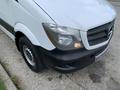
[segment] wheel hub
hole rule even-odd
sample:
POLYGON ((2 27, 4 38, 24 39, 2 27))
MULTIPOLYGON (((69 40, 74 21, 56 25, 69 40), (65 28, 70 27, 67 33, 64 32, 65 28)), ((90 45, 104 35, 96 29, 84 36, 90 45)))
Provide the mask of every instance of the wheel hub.
POLYGON ((34 56, 33 55, 30 49, 25 45, 23 47, 23 52, 25 57, 27 61, 30 65, 35 66, 34 56))

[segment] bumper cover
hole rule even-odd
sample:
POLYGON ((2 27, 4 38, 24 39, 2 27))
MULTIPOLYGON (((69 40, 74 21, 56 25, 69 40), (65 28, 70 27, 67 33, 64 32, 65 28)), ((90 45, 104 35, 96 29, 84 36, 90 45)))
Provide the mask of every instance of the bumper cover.
POLYGON ((95 57, 102 53, 107 47, 109 45, 107 45, 103 46, 103 47, 92 50, 89 50, 91 51, 84 49, 86 48, 75 51, 72 51, 66 52, 55 49, 55 50, 48 52, 50 51, 43 50, 44 56, 44 61, 43 61, 46 66, 49 67, 50 67, 62 73, 66 73, 73 72, 73 71, 81 69, 95 62, 95 57))

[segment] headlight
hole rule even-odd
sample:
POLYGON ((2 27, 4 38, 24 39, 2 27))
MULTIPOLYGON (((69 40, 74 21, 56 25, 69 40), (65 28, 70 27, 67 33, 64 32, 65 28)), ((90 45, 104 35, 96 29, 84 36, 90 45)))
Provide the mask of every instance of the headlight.
POLYGON ((54 24, 44 23, 43 22, 43 26, 49 38, 54 45, 58 48, 62 50, 71 50, 75 49, 82 48, 82 46, 80 34, 79 30, 75 29, 62 26, 58 26, 54 24))

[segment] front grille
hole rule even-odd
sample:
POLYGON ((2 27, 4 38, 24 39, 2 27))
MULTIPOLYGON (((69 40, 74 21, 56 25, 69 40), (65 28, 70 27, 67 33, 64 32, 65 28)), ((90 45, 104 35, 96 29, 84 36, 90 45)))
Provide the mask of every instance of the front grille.
POLYGON ((108 40, 110 37, 112 33, 114 26, 114 21, 110 22, 104 25, 100 26, 99 27, 88 30, 87 34, 88 42, 90 46, 96 45, 104 42, 108 40))

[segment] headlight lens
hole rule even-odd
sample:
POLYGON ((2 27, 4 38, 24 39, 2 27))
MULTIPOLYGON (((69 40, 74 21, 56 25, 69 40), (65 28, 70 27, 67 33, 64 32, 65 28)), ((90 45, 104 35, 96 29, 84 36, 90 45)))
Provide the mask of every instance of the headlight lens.
POLYGON ((58 43, 62 45, 67 46, 71 44, 73 40, 71 36, 58 35, 58 43))
POLYGON ((82 48, 82 46, 80 34, 79 30, 75 29, 62 26, 58 26, 54 24, 44 23, 43 22, 43 26, 45 30, 48 35, 49 38, 54 45, 58 48, 62 50, 71 50, 75 49, 82 48))

